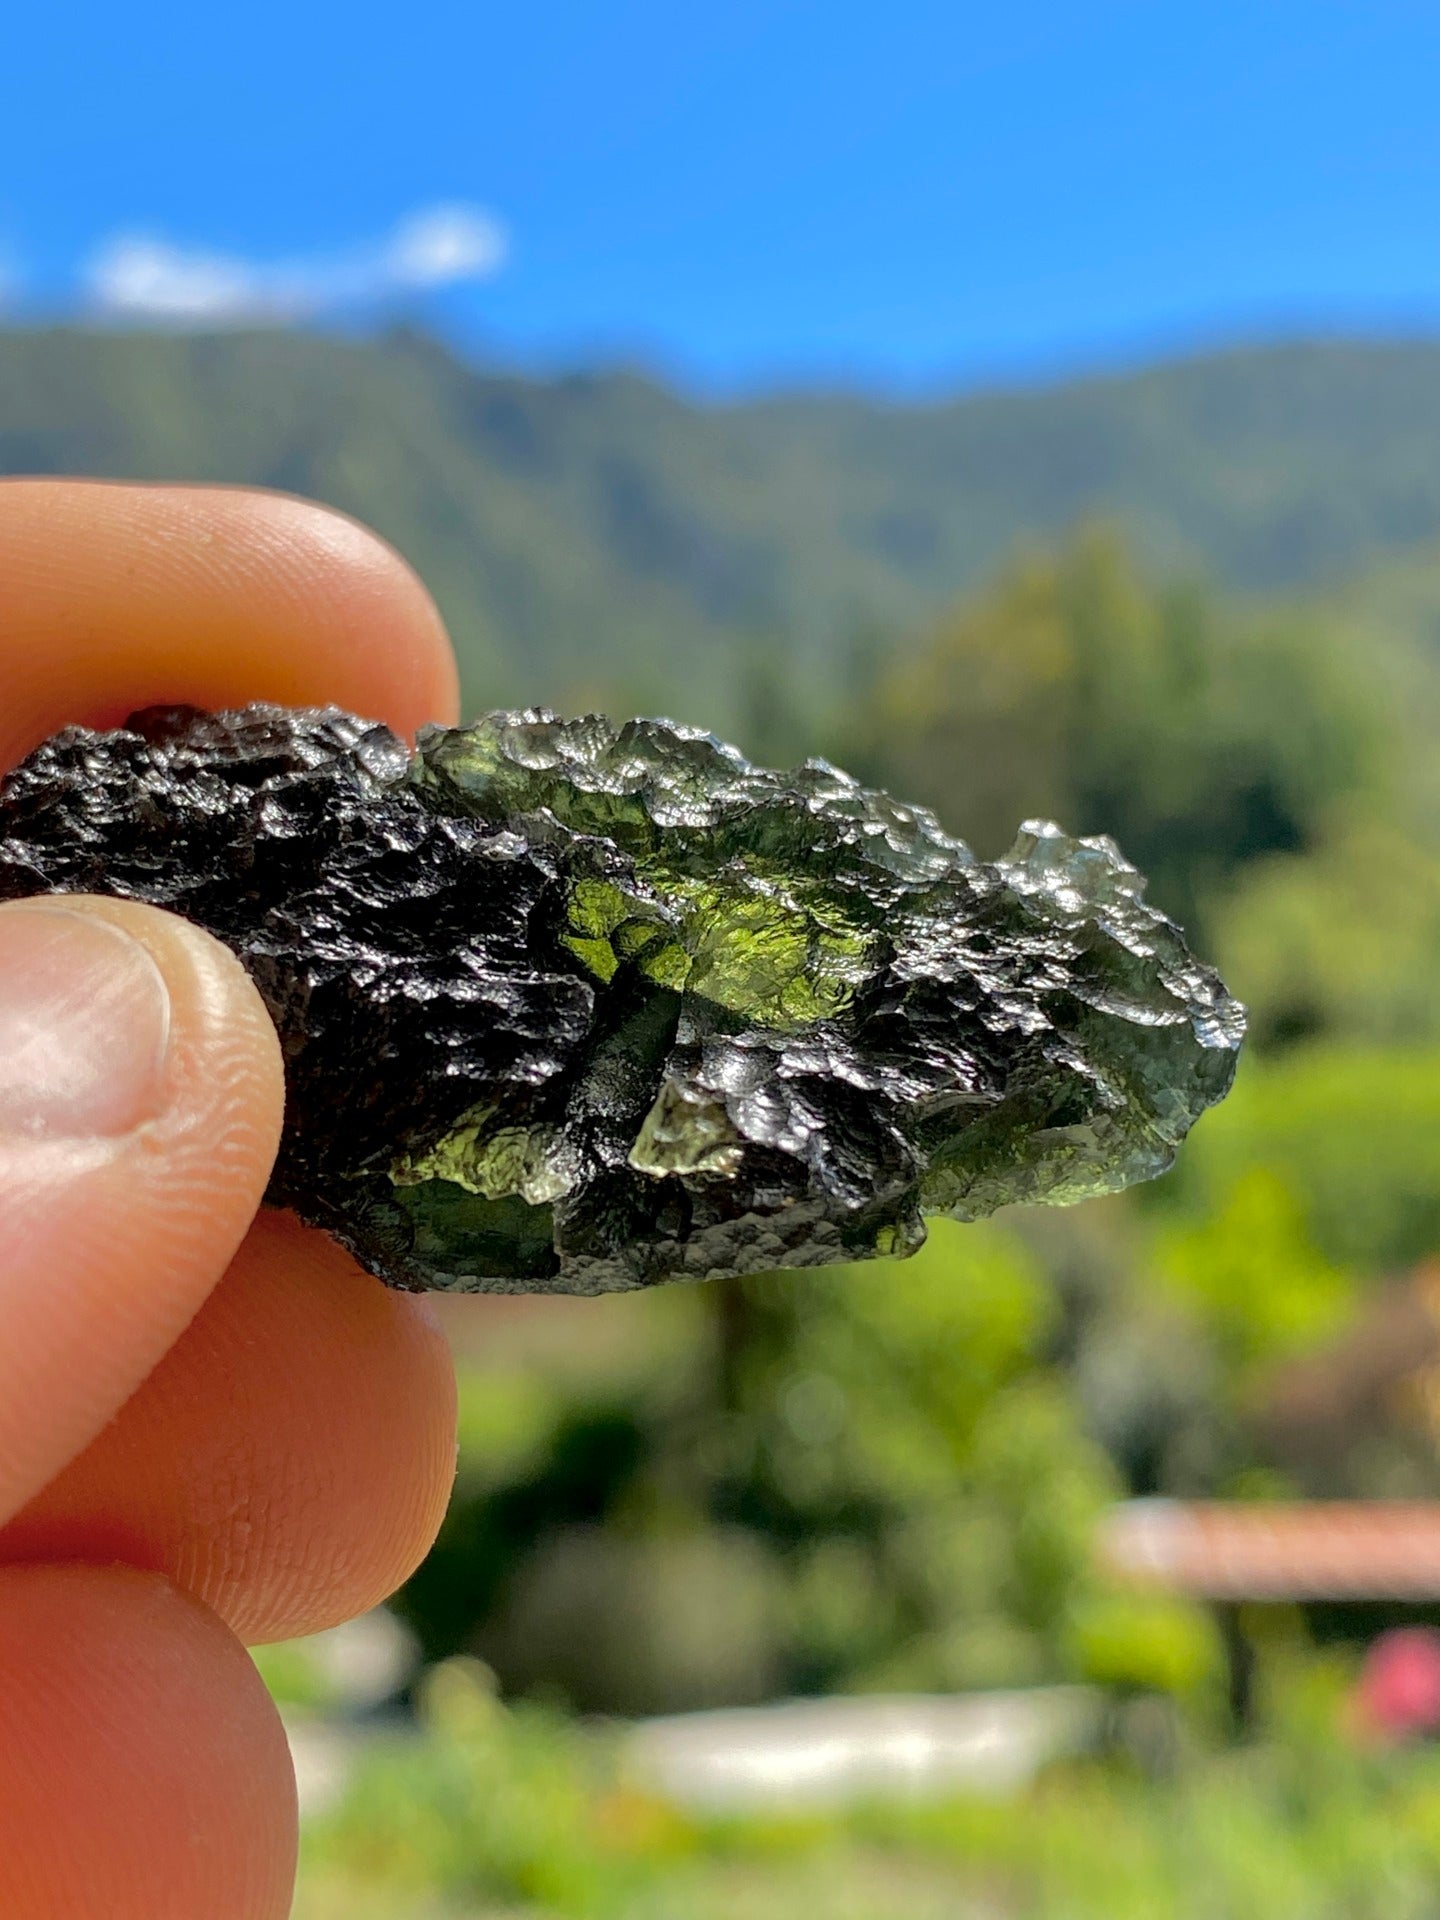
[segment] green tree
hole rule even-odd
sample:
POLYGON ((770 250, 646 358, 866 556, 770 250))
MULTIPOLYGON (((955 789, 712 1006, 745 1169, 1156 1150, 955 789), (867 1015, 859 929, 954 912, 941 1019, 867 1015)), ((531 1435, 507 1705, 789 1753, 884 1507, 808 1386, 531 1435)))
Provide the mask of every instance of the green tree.
POLYGON ((1228 981, 1250 1007, 1252 1043, 1264 1049, 1317 1036, 1370 1044, 1434 1045, 1440 1038, 1440 1004, 1434 987, 1440 972, 1440 848, 1418 843, 1386 821, 1365 817, 1342 822, 1325 843, 1307 855, 1276 855, 1254 863, 1238 876, 1213 916, 1214 958, 1228 981))
POLYGON ((1057 555, 1022 559, 983 596, 963 604, 936 630, 927 646, 886 675, 854 728, 856 753, 874 777, 933 807, 985 857, 1002 852, 1025 816, 1054 816, 1071 832, 1111 834, 1150 878, 1157 903, 1187 919, 1248 859, 1315 846, 1338 806, 1381 785, 1382 714, 1323 630, 1297 616, 1237 618, 1198 587, 1147 585, 1113 535, 1090 530, 1057 555))
MULTIPOLYGON (((549 1406, 512 1393, 524 1441, 513 1447, 487 1427, 462 1455, 460 1489, 436 1551, 400 1599, 431 1657, 477 1650, 515 1691, 538 1686, 593 1710, 650 1711, 802 1689, 1023 1683, 1072 1671, 1071 1607, 1088 1586, 1088 1528, 1114 1485, 1050 1357, 1058 1329, 1055 1296, 1042 1270, 1013 1232, 936 1221, 929 1245, 899 1270, 884 1262, 707 1286, 656 1304, 687 1323, 685 1344, 658 1347, 645 1378, 551 1395, 549 1406)), ((643 1319, 651 1301, 624 1303, 643 1319)))

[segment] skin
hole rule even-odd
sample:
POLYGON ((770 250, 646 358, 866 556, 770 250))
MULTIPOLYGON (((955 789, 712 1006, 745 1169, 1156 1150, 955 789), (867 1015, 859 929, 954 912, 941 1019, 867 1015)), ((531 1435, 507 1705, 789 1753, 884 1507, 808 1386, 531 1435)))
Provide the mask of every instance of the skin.
MULTIPOLYGON (((389 1293, 323 1237, 259 1206, 278 1138, 284 1087, 276 1038, 257 994, 226 949, 154 908, 96 899, 65 904, 140 941, 169 990, 171 1031, 155 1113, 100 1144, 0 1138, 0 1897, 9 1920, 278 1920, 290 1910, 296 1839, 294 1789, 282 1730, 242 1645, 317 1630, 363 1611, 395 1588, 431 1545, 454 1468, 454 1388, 446 1345, 424 1301, 389 1293)), ((401 733, 456 715, 458 682, 441 622, 422 586, 391 549, 343 517, 289 498, 233 491, 14 480, 0 487, 0 769, 67 722, 109 725, 144 703, 332 702, 384 720, 401 733)), ((7 936, 42 965, 53 928, 29 902, 0 907, 7 936)))

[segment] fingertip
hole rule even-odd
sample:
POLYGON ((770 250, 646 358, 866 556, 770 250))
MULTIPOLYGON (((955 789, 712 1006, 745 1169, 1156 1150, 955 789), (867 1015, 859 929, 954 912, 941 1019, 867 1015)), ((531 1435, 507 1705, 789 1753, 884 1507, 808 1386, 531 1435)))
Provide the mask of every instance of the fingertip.
POLYGON ((11 1920, 198 1920, 283 1920, 290 1910, 297 1845, 296 1795, 284 1731, 251 1661, 219 1621, 159 1577, 116 1568, 32 1566, 0 1569, 0 1910, 11 1920))
POLYGON ((279 633, 298 631, 306 637, 300 647, 270 647, 260 656, 272 690, 252 695, 298 705, 331 700, 383 721, 408 739, 421 724, 448 720, 458 712, 459 673, 438 608, 418 574, 396 548, 365 524, 327 504, 280 492, 202 488, 166 489, 166 502, 182 532, 198 528, 212 544, 215 570, 222 579, 231 571, 253 588, 248 617, 267 616, 279 633), (322 696, 316 689, 322 672, 334 690, 322 696), (353 698, 340 684, 353 683, 353 698))
POLYGON ((426 1301, 386 1289, 332 1242, 284 1213, 260 1215, 229 1272, 189 1328, 104 1431, 0 1535, 0 1559, 118 1559, 160 1571, 199 1598, 249 1644, 315 1632, 361 1613, 393 1592, 425 1556, 443 1517, 455 1469, 456 1394, 449 1345, 426 1301))
POLYGON ((333 508, 284 494, 219 487, 156 486, 40 479, 0 481, 0 577, 5 583, 5 621, 0 646, 6 698, 0 716, 0 768, 12 763, 61 726, 74 723, 111 726, 144 705, 186 703, 215 709, 267 700, 296 705, 335 704, 386 722, 406 738, 425 722, 452 720, 458 710, 458 673, 439 613, 414 570, 384 539, 333 508))

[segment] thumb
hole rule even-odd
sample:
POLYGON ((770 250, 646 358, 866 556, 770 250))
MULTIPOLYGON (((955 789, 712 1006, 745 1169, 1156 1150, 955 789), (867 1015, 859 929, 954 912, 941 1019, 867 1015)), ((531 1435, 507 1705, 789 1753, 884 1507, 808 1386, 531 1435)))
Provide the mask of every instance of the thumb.
POLYGON ((219 1279, 247 1230, 268 1180, 283 1113, 283 1074, 278 1041, 262 1001, 233 955, 208 935, 168 914, 126 900, 65 896, 0 905, 0 1525, 100 1431, 172 1344, 219 1279))

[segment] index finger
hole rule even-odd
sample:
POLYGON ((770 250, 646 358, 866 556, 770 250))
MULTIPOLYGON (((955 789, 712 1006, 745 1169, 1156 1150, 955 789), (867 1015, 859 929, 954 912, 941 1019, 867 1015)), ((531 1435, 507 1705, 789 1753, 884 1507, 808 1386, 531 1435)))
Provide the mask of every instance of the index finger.
POLYGON ((409 736, 420 723, 453 719, 459 698, 453 657, 434 603, 407 564, 379 538, 336 511, 284 495, 222 488, 162 487, 40 479, 0 481, 0 767, 8 766, 66 723, 110 726, 145 704, 192 704, 216 709, 266 699, 289 704, 339 704, 409 736))

